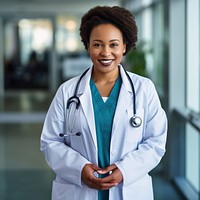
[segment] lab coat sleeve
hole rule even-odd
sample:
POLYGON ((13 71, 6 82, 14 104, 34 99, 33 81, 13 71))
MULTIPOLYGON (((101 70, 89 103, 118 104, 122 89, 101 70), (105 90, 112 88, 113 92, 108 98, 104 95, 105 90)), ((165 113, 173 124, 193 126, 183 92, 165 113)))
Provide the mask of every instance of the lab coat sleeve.
POLYGON ((59 133, 64 133, 65 108, 65 104, 64 93, 61 85, 61 87, 58 90, 51 104, 46 116, 41 136, 41 150, 44 154, 48 164, 53 170, 57 175, 64 179, 68 182, 80 186, 82 185, 81 180, 81 173, 82 169, 86 163, 90 162, 85 158, 78 152, 77 152, 70 147, 63 143, 63 138, 59 138, 59 133))
POLYGON ((122 157, 120 161, 116 163, 117 167, 119 168, 123 175, 123 182, 124 186, 126 186, 137 181, 157 166, 163 156, 165 152, 166 139, 167 133, 167 120, 166 115, 160 104, 158 96, 153 84, 149 79, 149 83, 146 86, 146 101, 147 103, 145 111, 146 118, 144 122, 143 141, 139 144, 137 149, 129 152, 122 157))

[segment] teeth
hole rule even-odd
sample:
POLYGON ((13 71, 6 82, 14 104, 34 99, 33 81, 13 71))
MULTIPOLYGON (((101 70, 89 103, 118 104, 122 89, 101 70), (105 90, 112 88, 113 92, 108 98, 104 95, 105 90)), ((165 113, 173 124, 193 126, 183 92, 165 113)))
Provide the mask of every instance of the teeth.
POLYGON ((108 64, 112 62, 112 60, 101 60, 101 63, 106 64, 108 64))

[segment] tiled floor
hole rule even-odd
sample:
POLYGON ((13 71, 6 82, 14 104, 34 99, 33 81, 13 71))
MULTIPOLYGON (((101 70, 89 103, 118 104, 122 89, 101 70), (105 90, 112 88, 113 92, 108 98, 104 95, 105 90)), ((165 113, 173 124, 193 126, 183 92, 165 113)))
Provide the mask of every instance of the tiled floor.
POLYGON ((51 180, 53 179, 54 175, 51 171, 47 170, 7 170, 5 171, 1 171, 0 174, 0 178, 1 180, 3 176, 4 183, 1 183, 0 190, 0 199, 3 200, 50 200, 51 198, 51 180))
MULTIPOLYGON (((55 175, 54 174, 47 165, 42 154, 39 149, 40 143, 40 136, 43 120, 43 115, 46 111, 50 103, 51 95, 45 94, 41 92, 33 92, 29 93, 25 92, 19 93, 10 93, 4 99, 0 99, 0 200, 50 200, 51 192, 51 185, 55 175), (35 114, 40 114, 38 120, 35 120, 35 114), (22 113, 28 114, 28 117, 23 118, 22 113), (5 113, 7 114, 7 120, 4 119, 5 113)), ((157 174, 155 169, 155 174, 153 177, 155 200, 183 200, 183 199, 170 182, 165 180, 161 174, 157 174)))

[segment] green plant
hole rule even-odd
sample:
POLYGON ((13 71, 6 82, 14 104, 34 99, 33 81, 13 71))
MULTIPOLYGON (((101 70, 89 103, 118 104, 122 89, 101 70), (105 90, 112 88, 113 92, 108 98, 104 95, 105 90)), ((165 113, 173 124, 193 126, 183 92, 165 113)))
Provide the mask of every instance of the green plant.
POLYGON ((148 77, 148 72, 146 68, 146 55, 151 52, 151 47, 150 49, 145 41, 140 41, 142 42, 139 42, 136 48, 132 50, 127 54, 126 59, 125 61, 128 66, 129 70, 132 72, 142 76, 148 77))

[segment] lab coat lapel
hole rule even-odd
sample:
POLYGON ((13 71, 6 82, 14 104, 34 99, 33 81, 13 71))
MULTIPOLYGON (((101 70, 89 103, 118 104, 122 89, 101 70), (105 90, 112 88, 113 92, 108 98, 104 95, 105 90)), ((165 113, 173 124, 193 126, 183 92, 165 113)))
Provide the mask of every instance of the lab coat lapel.
POLYGON ((125 73, 124 70, 120 64, 120 71, 122 79, 122 84, 119 95, 118 100, 118 101, 115 113, 113 125, 113 127, 112 129, 114 133, 116 129, 118 124, 120 124, 119 121, 123 118, 127 111, 130 106, 130 104, 132 104, 133 93, 132 92, 131 86, 125 73))
POLYGON ((95 123, 93 107, 92 98, 90 89, 90 85, 89 84, 91 76, 92 68, 91 68, 82 79, 78 93, 80 100, 81 106, 82 108, 86 119, 89 127, 95 149, 97 149, 96 132, 95 123))
MULTIPOLYGON (((92 71, 92 67, 82 79, 78 92, 79 98, 80 98, 81 106, 85 115, 90 131, 91 136, 93 140, 93 143, 96 150, 97 148, 96 129, 95 124, 94 113, 92 99, 89 82, 90 82, 91 75, 92 71)), ((128 107, 132 104, 133 96, 131 86, 121 65, 120 66, 120 71, 122 79, 122 85, 121 87, 117 105, 113 123, 113 129, 112 127, 113 133, 114 133, 118 125, 120 120, 123 118, 127 111, 128 107)))

